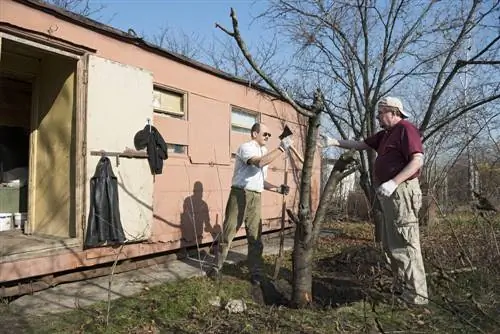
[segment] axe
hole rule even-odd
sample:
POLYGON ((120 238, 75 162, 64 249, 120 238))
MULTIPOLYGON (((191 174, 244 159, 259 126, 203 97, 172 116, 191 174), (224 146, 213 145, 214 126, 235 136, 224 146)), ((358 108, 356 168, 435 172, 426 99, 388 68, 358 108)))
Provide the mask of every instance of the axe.
MULTIPOLYGON (((273 277, 273 280, 276 280, 278 277, 280 268, 283 261, 284 251, 284 239, 285 235, 284 234, 285 225, 286 207, 286 195, 282 194, 282 205, 281 220, 280 239, 279 252, 275 262, 275 269, 273 277)), ((281 140, 293 134, 286 124, 282 133, 279 137, 280 141, 281 140)), ((287 157, 285 154, 284 169, 284 180, 283 185, 287 185, 288 174, 287 167, 287 157)))
MULTIPOLYGON (((289 127, 286 124, 283 131, 279 136, 280 141, 281 140, 293 134, 289 127)), ((294 146, 290 146, 289 148, 297 157, 302 164, 304 161, 304 160, 300 153, 296 150, 294 146)), ((285 159, 285 163, 286 165, 286 161, 285 159)), ((285 166, 285 170, 286 172, 286 168, 285 166)), ((285 183, 283 184, 286 184, 286 180, 285 183)))

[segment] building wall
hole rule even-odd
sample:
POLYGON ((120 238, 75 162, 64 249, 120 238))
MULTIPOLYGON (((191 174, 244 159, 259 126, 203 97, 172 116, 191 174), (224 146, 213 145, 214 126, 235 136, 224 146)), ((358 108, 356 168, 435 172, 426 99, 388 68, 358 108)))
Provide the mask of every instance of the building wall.
MULTIPOLYGON (((299 152, 303 152, 304 122, 289 105, 266 95, 250 87, 230 81, 154 53, 146 51, 135 45, 118 40, 67 21, 50 13, 41 11, 12 0, 0 0, 0 23, 20 27, 43 35, 95 50, 96 55, 125 64, 142 68, 153 73, 154 83, 187 93, 187 120, 171 119, 155 113, 153 122, 167 141, 188 145, 188 155, 171 154, 164 166, 163 174, 156 176, 154 186, 154 222, 152 228, 152 241, 168 243, 164 250, 195 243, 195 234, 202 234, 204 243, 213 239, 221 228, 225 204, 230 188, 233 166, 231 154, 246 138, 230 132, 231 105, 261 113, 263 121, 270 126, 273 136, 268 144, 271 149, 279 144, 278 136, 282 129, 282 118, 294 129, 296 146, 299 152)), ((278 227, 281 214, 281 194, 265 193, 263 197, 263 207, 264 229, 278 227)), ((268 181, 278 184, 282 183, 284 160, 279 160, 270 167, 268 181)), ((293 176, 288 177, 292 190, 288 200, 289 206, 298 201, 298 193, 294 192, 300 173, 300 164, 294 164, 293 176)), ((129 245, 129 254, 139 255, 159 250, 158 246, 153 247, 129 245)), ((316 176, 313 182, 313 205, 317 205, 319 190, 319 154, 316 160, 316 176)), ((138 130, 145 125, 138 123, 138 130)))

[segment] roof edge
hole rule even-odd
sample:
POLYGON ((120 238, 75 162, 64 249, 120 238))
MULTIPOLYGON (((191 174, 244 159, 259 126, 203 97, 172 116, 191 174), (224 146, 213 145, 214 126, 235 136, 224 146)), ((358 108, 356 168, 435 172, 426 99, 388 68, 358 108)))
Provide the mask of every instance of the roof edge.
POLYGON ((246 79, 243 79, 217 69, 213 67, 182 55, 157 46, 140 38, 127 33, 89 18, 50 4, 44 3, 39 0, 12 0, 14 1, 57 17, 62 19, 116 39, 136 46, 146 51, 157 54, 166 58, 179 62, 183 64, 232 82, 252 88, 277 98, 286 102, 281 96, 271 89, 254 83, 246 79))

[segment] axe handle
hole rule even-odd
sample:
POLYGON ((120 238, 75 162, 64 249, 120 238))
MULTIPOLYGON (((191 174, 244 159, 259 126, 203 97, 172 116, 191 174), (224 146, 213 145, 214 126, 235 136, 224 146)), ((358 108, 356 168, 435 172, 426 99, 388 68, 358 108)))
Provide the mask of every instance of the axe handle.
MULTIPOLYGON (((283 260, 284 252, 284 236, 285 238, 284 231, 285 227, 286 207, 286 195, 282 194, 282 212, 281 219, 280 240, 279 251, 278 256, 275 263, 275 269, 273 277, 275 281, 278 277, 280 268, 283 260)), ((285 157, 284 168, 284 185, 287 185, 288 174, 287 167, 287 157, 285 157)))

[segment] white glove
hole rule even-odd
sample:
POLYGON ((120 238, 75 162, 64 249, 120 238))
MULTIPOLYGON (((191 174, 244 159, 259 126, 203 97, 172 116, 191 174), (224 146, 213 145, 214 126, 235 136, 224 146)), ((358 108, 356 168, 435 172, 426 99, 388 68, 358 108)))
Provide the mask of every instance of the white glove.
POLYGON ((385 182, 378 187, 377 192, 379 194, 386 197, 390 197, 396 189, 397 187, 397 185, 392 179, 386 182, 385 182))
POLYGON ((288 149, 292 144, 293 146, 293 141, 291 136, 289 136, 281 140, 280 145, 279 147, 284 151, 288 149))
POLYGON ((331 138, 325 135, 321 135, 322 139, 322 145, 323 147, 334 146, 339 146, 339 142, 337 139, 333 138, 331 138))

